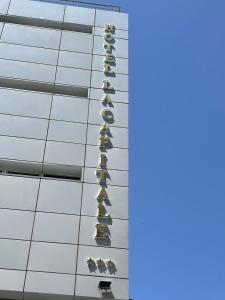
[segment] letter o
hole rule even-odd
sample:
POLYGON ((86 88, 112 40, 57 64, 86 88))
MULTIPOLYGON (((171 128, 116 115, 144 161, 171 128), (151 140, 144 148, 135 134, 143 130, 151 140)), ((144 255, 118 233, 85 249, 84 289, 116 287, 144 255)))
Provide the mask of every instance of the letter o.
POLYGON ((104 36, 105 40, 108 42, 113 42, 114 40, 114 35, 113 37, 112 33, 106 33, 104 36))

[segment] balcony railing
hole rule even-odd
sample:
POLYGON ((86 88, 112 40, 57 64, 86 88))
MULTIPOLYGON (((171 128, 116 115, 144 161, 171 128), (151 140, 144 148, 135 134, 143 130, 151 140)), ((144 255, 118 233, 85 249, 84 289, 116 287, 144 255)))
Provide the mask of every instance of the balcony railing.
POLYGON ((64 4, 81 7, 92 8, 96 9, 112 11, 116 12, 120 12, 120 6, 111 5, 105 4, 95 3, 83 1, 75 0, 36 0, 34 1, 48 2, 55 3, 64 4))

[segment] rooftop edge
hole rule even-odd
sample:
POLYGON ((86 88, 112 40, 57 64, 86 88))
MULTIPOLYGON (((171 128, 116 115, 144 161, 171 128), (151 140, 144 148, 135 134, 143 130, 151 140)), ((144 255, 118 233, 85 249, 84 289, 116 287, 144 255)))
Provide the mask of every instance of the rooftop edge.
POLYGON ((88 2, 84 1, 74 0, 38 0, 38 1, 42 2, 46 2, 62 4, 71 5, 79 7, 83 7, 97 9, 110 11, 119 12, 121 11, 121 7, 120 6, 104 4, 88 2))

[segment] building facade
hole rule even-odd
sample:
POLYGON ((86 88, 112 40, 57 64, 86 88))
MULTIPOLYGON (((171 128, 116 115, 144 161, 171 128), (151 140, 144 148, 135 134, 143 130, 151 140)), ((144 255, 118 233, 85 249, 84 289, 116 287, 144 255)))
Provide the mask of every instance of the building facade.
POLYGON ((128 19, 127 14, 90 8, 77 7, 69 3, 62 1, 18 0, 0 0, 0 7, 0 256, 0 299, 67 299, 85 300, 110 298, 125 300, 129 299, 128 290, 128 19))

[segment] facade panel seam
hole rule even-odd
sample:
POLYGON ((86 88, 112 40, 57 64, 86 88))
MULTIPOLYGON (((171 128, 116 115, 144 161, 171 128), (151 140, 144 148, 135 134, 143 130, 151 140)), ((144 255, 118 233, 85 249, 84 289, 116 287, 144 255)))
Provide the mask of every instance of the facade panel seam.
MULTIPOLYGON (((41 180, 40 178, 39 184, 37 198, 35 210, 34 215, 32 230, 31 235, 30 245, 29 250, 27 263, 25 276, 23 290, 23 300, 24 300, 24 296, 25 292, 26 282, 28 270, 30 255, 32 245, 32 241, 34 230, 36 213, 37 209, 39 195, 40 191, 41 180)), ((62 31, 61 29, 60 41, 59 45, 58 54, 57 63, 55 71, 55 82, 56 80, 57 68, 59 57, 60 49, 60 45, 62 37, 62 31)), ((44 149, 43 153, 42 168, 42 172, 43 174, 44 163, 45 151, 47 142, 48 130, 47 128, 46 140, 44 149)), ((51 111, 53 100, 54 90, 53 90, 51 103, 50 108, 49 116, 48 129, 49 127, 51 113, 51 111)), ((65 4, 64 6, 64 13, 63 17, 64 19, 65 11, 65 4)))
MULTIPOLYGON (((78 243, 79 245, 80 237, 81 226, 82 210, 83 195, 84 187, 84 183, 83 178, 85 170, 86 154, 87 148, 88 130, 88 124, 90 108, 90 90, 89 88, 88 103, 88 111, 87 116, 86 139, 86 143, 84 157, 84 165, 83 172, 81 180, 82 184, 81 200, 80 211, 80 216, 78 234, 78 243)), ((78 244, 77 251, 76 268, 75 272, 75 276, 74 295, 74 299, 76 295, 76 284, 77 274, 78 264, 79 250, 79 246, 78 244)), ((90 78, 90 82, 89 84, 91 89, 92 75, 92 67, 93 63, 94 41, 94 33, 93 31, 92 40, 92 51, 91 56, 92 54, 91 63, 91 69, 90 78)), ((94 10, 94 24, 95 26, 96 18, 96 10, 94 10)))

